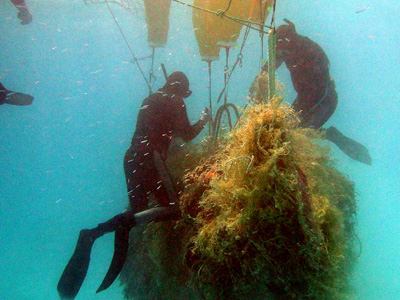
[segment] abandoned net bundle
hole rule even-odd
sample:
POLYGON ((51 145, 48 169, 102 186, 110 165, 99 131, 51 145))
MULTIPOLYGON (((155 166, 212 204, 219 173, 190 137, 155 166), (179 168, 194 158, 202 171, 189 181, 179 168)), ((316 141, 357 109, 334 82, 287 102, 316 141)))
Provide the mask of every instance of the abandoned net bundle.
POLYGON ((213 153, 191 149, 192 160, 185 160, 187 153, 176 154, 169 163, 178 167, 170 167, 176 178, 183 178, 184 188, 180 194, 181 220, 147 225, 132 231, 130 255, 121 277, 127 299, 351 299, 350 272, 355 260, 354 233, 356 207, 354 184, 336 169, 321 135, 318 131, 298 127, 299 120, 295 112, 288 106, 279 106, 280 99, 273 99, 270 104, 254 104, 246 109, 234 130, 216 148, 213 153), (188 165, 182 166, 182 162, 197 165, 192 171, 181 176, 188 165))

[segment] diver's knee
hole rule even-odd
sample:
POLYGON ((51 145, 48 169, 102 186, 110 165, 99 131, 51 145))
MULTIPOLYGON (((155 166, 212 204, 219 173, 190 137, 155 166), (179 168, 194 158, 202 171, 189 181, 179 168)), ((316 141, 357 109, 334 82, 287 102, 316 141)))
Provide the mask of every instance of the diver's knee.
POLYGON ((136 224, 139 224, 137 225, 148 223, 152 221, 162 221, 172 219, 176 218, 174 217, 179 214, 179 210, 175 207, 155 207, 139 213, 135 214, 136 224))

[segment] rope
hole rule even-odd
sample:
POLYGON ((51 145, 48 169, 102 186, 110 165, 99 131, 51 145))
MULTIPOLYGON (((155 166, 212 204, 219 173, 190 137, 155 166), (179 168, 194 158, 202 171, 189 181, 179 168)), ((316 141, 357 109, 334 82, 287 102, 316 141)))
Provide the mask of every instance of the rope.
POLYGON ((131 61, 129 62, 133 63, 136 61, 134 60, 139 61, 143 60, 153 57, 150 55, 148 56, 146 56, 141 58, 131 59, 131 61))
POLYGON ((168 79, 168 74, 166 70, 165 65, 162 63, 161 65, 165 80, 167 81, 168 79))
POLYGON ((135 2, 133 3, 126 1, 106 0, 103 1, 99 0, 84 0, 85 4, 87 5, 89 1, 92 4, 96 5, 97 4, 103 4, 107 1, 110 3, 116 4, 134 14, 139 17, 139 11, 143 12, 143 8, 141 7, 136 3, 135 2))
MULTIPOLYGON (((175 2, 189 7, 203 11, 209 13, 214 14, 218 16, 225 17, 233 21, 241 24, 249 28, 257 31, 262 32, 267 34, 268 32, 253 26, 251 25, 260 25, 259 23, 253 22, 251 21, 238 18, 228 15, 222 10, 214 11, 210 10, 197 6, 178 0, 172 0, 175 2)), ((264 26, 271 29, 269 26, 265 25, 264 26)), ((230 5, 231 4, 229 4, 228 9, 230 5)))
POLYGON ((230 70, 228 78, 218 98, 217 102, 218 104, 224 94, 231 77, 231 76, 235 69, 238 64, 242 67, 242 62, 243 56, 242 52, 244 48, 245 43, 248 37, 250 29, 251 28, 247 27, 245 32, 241 48, 236 60, 233 66, 231 72, 230 70))
MULTIPOLYGON (((261 52, 260 59, 262 65, 264 62, 264 33, 262 32, 258 33, 260 34, 261 50, 261 52)), ((262 7, 263 4, 262 3, 263 0, 261 0, 259 1, 260 19, 260 28, 262 28, 265 26, 264 21, 264 13, 262 7)))
POLYGON ((228 108, 232 108, 234 113, 235 113, 236 118, 236 124, 240 116, 238 109, 234 104, 230 103, 226 103, 226 104, 221 105, 219 109, 218 109, 215 117, 215 121, 214 121, 212 134, 214 142, 218 141, 218 136, 220 129, 222 117, 224 112, 226 112, 228 120, 228 122, 230 130, 232 130, 235 125, 237 124, 233 125, 232 122, 231 114, 228 108))
POLYGON ((147 85, 150 92, 151 94, 151 86, 146 77, 133 51, 128 42, 126 37, 121 28, 116 18, 111 9, 107 0, 105 0, 105 2, 121 34, 131 54, 133 58, 133 60, 136 64, 141 74, 147 85))
POLYGON ((149 82, 151 87, 149 91, 149 95, 151 94, 151 90, 156 80, 156 77, 154 75, 154 63, 155 51, 155 47, 152 47, 151 63, 151 67, 149 73, 149 82), (154 78, 154 82, 153 80, 154 78))
POLYGON ((271 29, 268 38, 268 99, 270 100, 275 94, 275 85, 276 57, 276 31, 275 29, 271 29))
MULTIPOLYGON (((226 51, 226 64, 224 68, 224 82, 226 86, 228 86, 228 82, 229 66, 229 52, 230 48, 229 47, 225 47, 226 51)), ((224 104, 226 104, 228 99, 228 90, 226 90, 224 100, 224 104)))
POLYGON ((275 85, 276 79, 276 35, 275 22, 276 4, 277 0, 274 0, 273 7, 273 11, 271 19, 271 25, 272 29, 270 29, 268 37, 268 98, 270 101, 274 95, 275 97, 276 89, 275 85))
MULTIPOLYGON (((211 68, 211 61, 208 61, 208 65, 209 79, 209 104, 210 114, 212 117, 212 85, 211 68)), ((213 121, 212 118, 209 122, 209 133, 210 135, 213 127, 213 121)))
POLYGON ((273 9, 273 11, 271 19, 271 24, 269 28, 271 29, 275 28, 275 20, 276 6, 277 0, 274 0, 273 9))
POLYGON ((216 11, 217 16, 221 16, 221 17, 225 16, 226 13, 229 9, 231 5, 232 1, 233 0, 229 0, 231 1, 229 2, 227 8, 224 10, 220 9, 216 11))

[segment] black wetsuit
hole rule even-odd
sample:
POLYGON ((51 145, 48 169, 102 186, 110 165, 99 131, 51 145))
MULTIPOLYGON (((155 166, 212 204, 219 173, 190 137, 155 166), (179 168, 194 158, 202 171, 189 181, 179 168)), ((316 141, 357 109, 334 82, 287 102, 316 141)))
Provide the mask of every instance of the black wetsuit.
POLYGON ((155 161, 155 153, 156 151, 164 162, 166 160, 169 145, 173 137, 179 137, 188 142, 197 136, 204 127, 205 122, 200 120, 192 126, 189 122, 185 105, 182 98, 174 96, 172 92, 165 88, 163 88, 150 96, 143 101, 138 117, 136 128, 132 141, 131 146, 126 152, 124 160, 124 167, 129 198, 131 209, 134 213, 148 209, 148 197, 151 192, 162 206, 169 206, 171 201, 168 196, 167 189, 160 176, 155 161))
POLYGON ((301 127, 311 127, 317 129, 321 127, 331 116, 336 108, 338 99, 334 82, 330 77, 329 72, 329 61, 325 53, 321 47, 310 39, 301 35, 297 35, 297 37, 288 51, 277 51, 276 64, 277 69, 284 61, 289 70, 294 88, 298 94, 292 106, 296 111, 300 111, 301 123, 301 127))

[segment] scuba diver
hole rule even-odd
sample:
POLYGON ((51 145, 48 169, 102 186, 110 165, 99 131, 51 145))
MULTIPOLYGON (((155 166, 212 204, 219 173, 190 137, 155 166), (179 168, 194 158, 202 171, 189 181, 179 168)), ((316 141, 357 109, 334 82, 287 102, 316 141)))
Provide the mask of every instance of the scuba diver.
MULTIPOLYGON (((322 48, 316 43, 307 37, 297 34, 294 24, 285 18, 284 20, 289 25, 282 25, 277 28, 276 33, 276 70, 285 62, 287 68, 289 69, 293 86, 298 94, 292 105, 295 111, 299 113, 301 122, 300 127, 310 127, 319 130, 332 115, 337 107, 338 97, 335 88, 335 84, 329 73, 329 60, 322 48)), ((320 129, 325 131, 325 137, 336 145, 351 158, 366 164, 371 165, 372 161, 368 151, 364 146, 353 140, 345 136, 336 128, 332 126, 329 129, 320 129)), ((268 61, 263 67, 262 71, 268 71, 268 61)))
POLYGON ((104 279, 97 292, 107 289, 114 281, 121 271, 127 256, 129 244, 129 232, 134 226, 154 221, 168 220, 180 217, 180 212, 174 202, 178 196, 173 194, 170 187, 171 181, 165 163, 169 146, 173 137, 180 137, 187 143, 197 136, 211 118, 211 113, 206 107, 199 120, 193 125, 189 123, 185 104, 183 99, 189 97, 192 93, 189 88, 189 82, 185 74, 181 72, 174 72, 168 77, 165 85, 143 101, 138 115, 136 127, 130 147, 126 152, 124 159, 124 168, 129 199, 130 209, 99 225, 95 228, 81 230, 74 252, 62 274, 57 287, 61 299, 74 299, 79 291, 88 270, 91 249, 96 239, 109 232, 115 232, 114 253, 110 267, 104 279), (153 194, 161 206, 148 209, 149 195, 153 194))
POLYGON ((31 105, 34 98, 34 97, 31 96, 27 94, 15 92, 13 91, 7 90, 1 82, 0 83, 0 105, 4 104, 8 104, 18 106, 24 106, 31 105))
POLYGON ((18 10, 19 11, 17 17, 21 20, 21 24, 24 25, 29 24, 32 20, 32 16, 29 11, 27 6, 24 0, 11 0, 11 1, 18 10))

